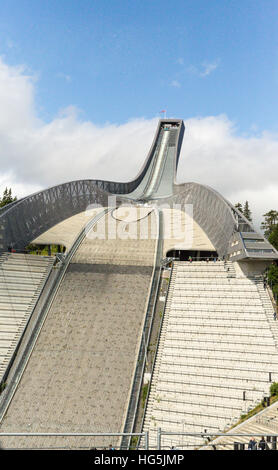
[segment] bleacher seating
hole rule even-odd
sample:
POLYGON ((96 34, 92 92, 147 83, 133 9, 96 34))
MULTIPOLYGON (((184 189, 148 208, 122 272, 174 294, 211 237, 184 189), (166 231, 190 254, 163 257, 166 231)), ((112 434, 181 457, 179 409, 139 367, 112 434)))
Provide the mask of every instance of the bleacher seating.
POLYGON ((3 253, 0 258, 0 381, 1 381, 22 333, 28 321, 50 271, 53 265, 54 259, 53 257, 14 253, 3 253))
MULTIPOLYGON (((151 434, 150 438, 151 446, 156 447, 156 428, 176 432, 220 432, 225 431, 239 419, 241 415, 256 405, 269 392, 270 380, 278 382, 278 353, 275 343, 275 339, 266 310, 270 317, 270 307, 259 288, 260 283, 248 278, 237 278, 232 263, 219 261, 200 262, 175 262, 172 275, 154 370, 143 430, 150 430, 151 434)), ((204 444, 204 440, 192 436, 163 436, 162 445, 166 449, 174 445, 180 448, 197 448, 204 444)))

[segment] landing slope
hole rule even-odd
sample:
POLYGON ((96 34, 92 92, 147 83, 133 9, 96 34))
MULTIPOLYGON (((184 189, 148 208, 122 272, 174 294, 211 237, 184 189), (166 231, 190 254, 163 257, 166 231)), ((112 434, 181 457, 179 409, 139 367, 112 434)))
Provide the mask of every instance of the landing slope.
MULTIPOLYGON (((120 432, 123 426, 141 333, 152 272, 156 243, 156 239, 149 239, 147 252, 150 257, 146 257, 146 240, 134 240, 130 243, 114 239, 114 250, 111 250, 111 241, 106 233, 100 244, 96 242, 104 258, 106 242, 109 249, 105 260, 98 259, 96 263, 94 250, 88 250, 94 246, 94 240, 90 238, 85 239, 69 267, 50 311, 18 388, 0 428, 2 432, 120 432), (109 252, 113 257, 109 263, 109 252)), ((100 442, 91 438, 6 438, 1 441, 4 447, 82 447, 99 446, 100 442)), ((143 220, 143 227, 147 234, 156 217, 154 211, 143 220)), ((117 443, 108 437, 102 444, 117 443)), ((112 216, 107 214, 106 221, 112 216)), ((138 223, 134 220, 129 225, 138 223)))

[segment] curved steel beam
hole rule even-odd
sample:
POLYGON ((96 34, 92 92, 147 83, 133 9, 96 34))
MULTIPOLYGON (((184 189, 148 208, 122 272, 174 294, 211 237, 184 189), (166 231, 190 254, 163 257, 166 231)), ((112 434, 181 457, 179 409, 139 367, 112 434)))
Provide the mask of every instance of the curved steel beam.
POLYGON ((86 180, 74 181, 52 187, 23 198, 4 207, 0 212, 0 251, 6 251, 11 247, 18 249, 23 249, 33 240, 48 229, 67 218, 85 210, 87 206, 93 203, 100 204, 106 208, 109 195, 129 195, 132 200, 136 199, 132 196, 132 192, 140 185, 153 163, 154 157, 159 141, 162 126, 176 124, 178 128, 178 133, 175 145, 175 166, 177 167, 183 136, 184 128, 183 120, 166 119, 159 121, 154 139, 150 150, 141 170, 135 179, 127 183, 96 180, 86 180))
POLYGON ((34 194, 19 201, 3 214, 0 214, 0 249, 7 251, 9 247, 17 249, 24 249, 30 242, 49 229, 58 223, 72 216, 85 210, 91 204, 98 204, 104 207, 108 206, 108 194, 100 189, 93 180, 83 180, 62 184, 34 194))
POLYGON ((225 256, 229 254, 236 256, 235 260, 243 257, 259 259, 278 259, 278 253, 262 236, 256 233, 251 223, 229 202, 216 191, 208 186, 195 183, 176 184, 176 174, 184 132, 184 125, 182 120, 170 119, 164 119, 159 121, 154 139, 147 157, 141 170, 135 179, 126 183, 96 180, 86 180, 74 181, 63 184, 41 191, 10 204, 0 211, 0 250, 6 250, 11 246, 17 249, 23 249, 33 240, 56 224, 72 216, 85 210, 91 204, 97 204, 107 208, 109 195, 118 195, 118 201, 135 203, 152 201, 157 204, 193 204, 193 217, 209 238, 220 256, 225 256), (253 234, 255 242, 259 241, 259 249, 254 244, 250 247, 244 243, 244 236, 250 243, 250 237, 245 234, 253 234), (234 255, 233 243, 238 246, 239 255, 234 255))

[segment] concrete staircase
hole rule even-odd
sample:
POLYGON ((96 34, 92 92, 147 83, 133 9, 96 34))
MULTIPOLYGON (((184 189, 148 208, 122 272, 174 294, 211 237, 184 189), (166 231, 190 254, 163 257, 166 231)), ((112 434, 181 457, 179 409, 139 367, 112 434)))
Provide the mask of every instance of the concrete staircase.
MULTIPOLYGON (((247 278, 237 278, 232 263, 205 261, 201 262, 175 262, 169 292, 154 371, 143 431, 150 430, 150 445, 156 448, 156 429, 179 433, 218 432, 224 432, 244 414, 269 394, 270 381, 278 381, 278 353, 265 309, 266 306, 256 283, 247 278)), ((188 449, 197 448, 205 442, 201 438, 174 436, 163 436, 162 448, 176 447, 188 449)))
POLYGON ((275 320, 274 317, 275 308, 270 297, 269 290, 268 292, 268 287, 264 287, 263 279, 260 277, 258 277, 254 279, 254 280, 257 286, 259 294, 263 304, 266 316, 268 320, 270 328, 271 329, 276 346, 278 349, 278 320, 275 320))
POLYGON ((9 253, 3 253, 0 258, 0 381, 2 380, 17 344, 30 317, 46 280, 53 265, 54 259, 53 257, 38 256, 25 254, 9 253))
POLYGON ((202 450, 211 450, 211 445, 215 446, 216 450, 234 450, 234 442, 244 444, 244 449, 247 449, 249 440, 253 435, 258 443, 262 435, 267 439, 269 435, 268 444, 271 450, 273 438, 270 436, 273 434, 278 434, 278 402, 275 402, 274 404, 260 412, 255 416, 235 427, 224 437, 220 437, 212 441, 210 446, 203 447, 202 450), (246 434, 246 436, 233 436, 229 434, 246 434))

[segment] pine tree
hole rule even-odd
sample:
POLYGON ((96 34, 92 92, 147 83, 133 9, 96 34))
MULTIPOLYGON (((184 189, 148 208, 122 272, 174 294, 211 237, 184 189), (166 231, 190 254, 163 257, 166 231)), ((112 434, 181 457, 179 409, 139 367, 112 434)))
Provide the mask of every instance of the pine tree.
MULTIPOLYGON (((264 231, 265 236, 274 247, 278 250, 278 211, 271 210, 262 216, 266 219, 262 222, 261 227, 264 231)), ((278 305, 278 265, 274 263, 269 267, 268 273, 268 280, 271 286, 273 293, 275 299, 278 305)))
POLYGON ((251 222, 252 222, 252 215, 251 210, 250 210, 248 201, 246 201, 244 205, 243 214, 247 219, 248 220, 251 222))
POLYGON ((6 187, 3 193, 3 195, 2 200, 0 197, 0 207, 3 207, 8 204, 17 200, 17 197, 13 197, 11 188, 9 189, 6 187))
POLYGON ((278 211, 274 210, 271 210, 262 216, 266 219, 262 222, 261 227, 261 228, 264 232, 264 235, 268 238, 272 232, 278 224, 278 211))
POLYGON ((242 205, 241 203, 237 203, 236 205, 235 203, 235 208, 238 209, 242 214, 243 210, 242 205))
POLYGON ((277 224, 270 234, 268 238, 269 242, 278 250, 278 224, 277 224))

